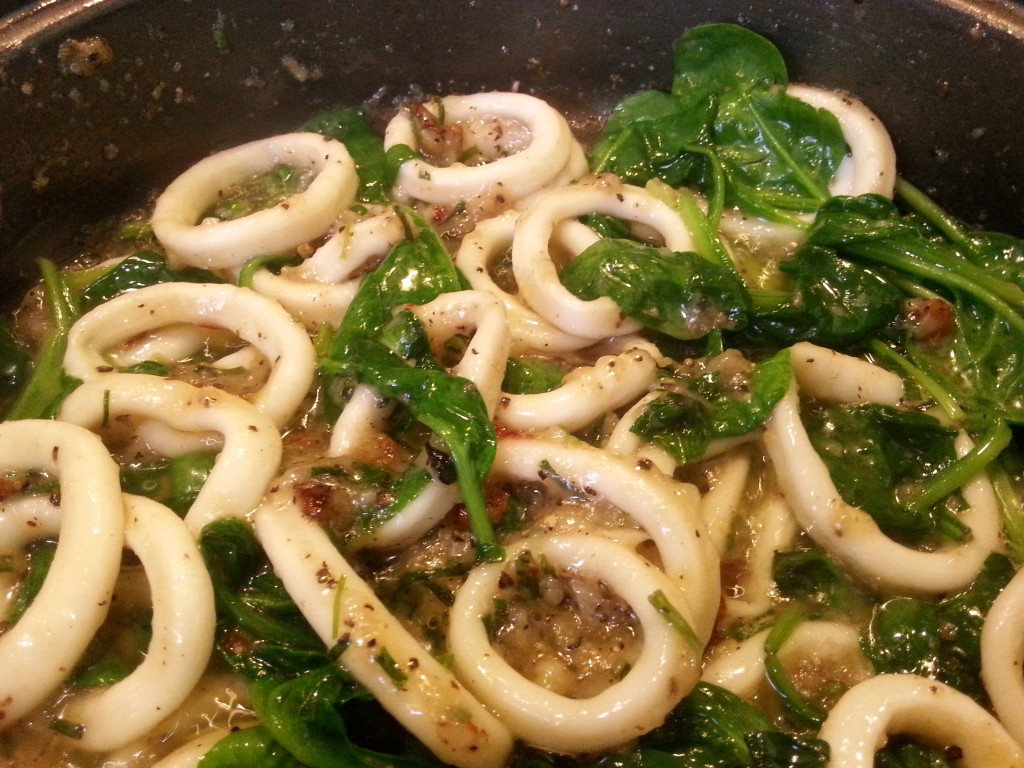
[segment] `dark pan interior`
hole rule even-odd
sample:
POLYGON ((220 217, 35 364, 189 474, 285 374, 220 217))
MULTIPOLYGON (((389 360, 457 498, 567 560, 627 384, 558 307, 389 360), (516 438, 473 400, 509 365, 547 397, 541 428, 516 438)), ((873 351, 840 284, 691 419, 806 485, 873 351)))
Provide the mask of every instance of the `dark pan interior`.
POLYGON ((772 1, 612 0, 294 0, 272 3, 194 0, 50 0, 11 13, 0 21, 0 282, 9 297, 25 285, 36 257, 66 258, 75 254, 74 234, 82 223, 135 204, 209 150, 288 129, 325 107, 361 102, 382 88, 394 95, 414 84, 431 93, 515 87, 537 93, 574 112, 601 111, 638 87, 668 85, 672 42, 686 27, 710 21, 737 21, 769 37, 783 50, 794 78, 846 89, 864 98, 886 123, 895 139, 901 172, 968 221, 1024 236, 1024 115, 1024 6, 1007 0, 776 0, 772 1), (114 58, 78 75, 59 56, 62 43, 102 37, 114 58))

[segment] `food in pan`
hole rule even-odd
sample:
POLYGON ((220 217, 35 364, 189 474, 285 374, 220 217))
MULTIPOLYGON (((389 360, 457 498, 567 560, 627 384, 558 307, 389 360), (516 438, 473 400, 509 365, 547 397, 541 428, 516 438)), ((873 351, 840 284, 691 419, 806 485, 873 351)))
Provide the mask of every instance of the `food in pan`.
POLYGON ((240 145, 197 161, 158 195, 152 208, 122 220, 73 268, 41 263, 43 280, 4 328, 6 420, 0 427, 0 529, 6 597, 0 647, 0 752, 10 764, 221 766, 439 765, 822 766, 885 765, 1022 765, 1021 465, 1012 435, 1024 412, 1024 302, 1021 240, 969 229, 900 177, 886 129, 855 97, 789 81, 779 52, 765 39, 731 24, 690 29, 677 41, 671 90, 634 93, 611 112, 597 141, 584 147, 560 112, 536 96, 508 91, 448 96, 402 105, 380 136, 359 107, 323 114, 295 132, 240 145))

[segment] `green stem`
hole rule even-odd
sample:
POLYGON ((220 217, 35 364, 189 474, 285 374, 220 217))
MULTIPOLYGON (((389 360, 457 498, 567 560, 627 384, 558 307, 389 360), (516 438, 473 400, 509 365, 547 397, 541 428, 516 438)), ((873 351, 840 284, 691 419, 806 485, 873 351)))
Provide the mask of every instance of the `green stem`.
POLYGON ((969 249, 973 249, 973 243, 958 221, 944 210, 925 194, 901 177, 897 179, 895 189, 896 195, 912 210, 934 226, 956 245, 969 249))
POLYGON ((1009 444, 1012 438, 1012 430, 1006 422, 1000 419, 993 419, 982 437, 969 452, 938 473, 925 480, 920 494, 908 505, 908 509, 915 512, 923 511, 950 495, 986 469, 1002 452, 1009 444))
POLYGON ((877 358, 899 369, 929 395, 954 423, 961 424, 967 416, 953 396, 932 377, 877 338, 869 341, 867 345, 877 358))
POLYGON ((780 698, 788 716, 796 723, 803 726, 816 729, 824 722, 825 714, 820 708, 805 699, 797 689, 778 657, 779 651, 805 617, 802 609, 797 606, 782 613, 769 632, 764 644, 766 673, 770 683, 780 698))
POLYGON ((989 475, 1001 509, 1004 529, 1008 544, 1008 553, 1012 560, 1019 566, 1024 563, 1024 500, 1018 492, 1012 479, 1001 462, 995 462, 989 468, 989 475))
POLYGON ((1016 288, 1008 285, 1000 286, 997 281, 976 268, 955 268, 923 260, 913 253, 894 253, 890 245, 868 242, 856 246, 847 251, 857 257, 925 278, 972 296, 987 304, 1018 333, 1024 335, 1024 317, 1015 309, 1016 305, 1024 306, 1024 302, 1012 294, 1016 288))
POLYGON ((31 377, 6 416, 9 420, 40 418, 48 417, 52 408, 61 396, 63 385, 63 360, 66 350, 68 333, 77 315, 69 289, 57 266, 49 259, 40 259, 39 263, 47 308, 52 322, 52 328, 33 369, 31 377))

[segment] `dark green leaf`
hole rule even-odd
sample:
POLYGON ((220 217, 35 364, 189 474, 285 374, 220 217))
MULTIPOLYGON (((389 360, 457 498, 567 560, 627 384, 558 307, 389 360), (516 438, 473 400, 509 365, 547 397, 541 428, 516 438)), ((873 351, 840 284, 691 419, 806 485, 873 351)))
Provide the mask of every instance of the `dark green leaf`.
POLYGON ((874 764, 877 768, 947 768, 956 763, 951 761, 942 749, 934 746, 921 744, 914 741, 909 741, 904 738, 897 737, 892 739, 880 750, 876 753, 874 764))
POLYGON ((943 643, 942 680, 981 701, 986 702, 984 689, 980 683, 981 661, 980 639, 983 622, 995 599, 1014 576, 1015 569, 1011 561, 1003 555, 993 554, 987 558, 981 571, 972 584, 965 590, 942 600, 938 607, 939 628, 943 643))
POLYGON ((758 768, 826 768, 830 755, 829 743, 818 739, 805 739, 789 734, 771 731, 763 731, 746 734, 746 741, 752 757, 752 765, 758 768))
POLYGON ((700 750, 717 756, 719 766, 752 766, 750 753, 745 734, 778 730, 767 716, 729 691, 707 683, 700 683, 670 714, 664 725, 641 737, 640 744, 645 749, 651 748, 677 755, 683 755, 692 750, 700 750))
POLYGON ((218 742, 205 753, 199 762, 200 768, 307 768, 275 740, 266 728, 258 726, 234 731, 218 742))
POLYGON ((385 325, 391 320, 394 310, 405 304, 424 304, 444 293, 461 290, 464 284, 447 251, 434 232, 420 216, 404 208, 402 214, 419 230, 414 238, 397 244, 382 263, 365 278, 344 317, 332 345, 331 358, 336 362, 349 365, 354 359, 349 346, 358 339, 376 338, 385 325))
POLYGON ((328 653, 320 639, 308 625, 271 570, 250 527, 243 521, 233 519, 216 522, 205 527, 201 533, 199 543, 213 585, 218 617, 218 649, 226 661, 235 669, 250 679, 269 677, 283 678, 301 674, 331 664, 328 653))
POLYGON ((702 172, 705 161, 703 155, 691 153, 691 149, 706 131, 713 115, 711 98, 685 98, 657 91, 642 91, 628 97, 613 110, 603 130, 601 139, 592 153, 591 166, 594 173, 612 172, 628 183, 643 185, 654 177, 674 186, 679 186, 686 179, 702 172))
POLYGON ((762 218, 800 223, 785 211, 814 211, 829 195, 828 186, 847 148, 835 115, 819 110, 785 94, 788 77, 781 54, 767 39, 733 24, 714 24, 688 30, 675 45, 675 76, 671 92, 695 104, 707 100, 718 106, 705 142, 724 171, 726 202, 762 218))
POLYGON ((713 329, 738 329, 746 325, 750 299, 741 281, 732 270, 705 260, 693 253, 667 253, 626 240, 599 240, 576 257, 559 275, 566 288, 581 299, 590 300, 605 296, 612 297, 625 315, 674 338, 685 340, 701 338, 713 329))
POLYGON ((724 93, 788 85, 788 77, 785 63, 780 53, 770 41, 754 32, 734 24, 709 24, 692 28, 683 33, 674 45, 674 65, 675 73, 672 89, 673 94, 698 94, 710 98, 724 93))
POLYGON ((925 601, 906 597, 896 597, 875 608, 871 621, 868 635, 863 645, 864 652, 879 673, 904 673, 935 677, 940 669, 942 640, 940 636, 938 615, 934 605, 925 601))
POLYGON ((635 422, 631 431, 667 451, 682 464, 701 457, 712 439, 745 435, 762 425, 788 388, 792 377, 788 351, 784 350, 754 366, 742 387, 732 380, 725 386, 716 373, 697 378, 676 380, 680 386, 680 391, 671 391, 653 401, 635 422))
POLYGON ((211 272, 197 268, 187 268, 173 271, 167 264, 166 256, 152 251, 141 251, 121 261, 85 288, 79 299, 82 313, 127 291, 158 284, 171 282, 222 283, 223 279, 211 272))
POLYGON ((875 609, 867 636, 862 642, 865 653, 879 672, 912 673, 933 677, 972 697, 982 705, 987 705, 988 700, 980 679, 981 661, 980 638, 985 617, 995 599, 1016 572, 1013 564, 1004 555, 994 554, 988 557, 975 581, 965 590, 941 600, 938 604, 907 597, 894 598, 875 609))
POLYGON ((925 481, 951 465, 956 457, 953 445, 954 432, 926 414, 873 404, 854 406, 836 406, 822 409, 807 415, 805 421, 812 445, 827 467, 845 502, 862 509, 872 516, 885 533, 909 541, 916 541, 951 531, 956 522, 949 510, 941 506, 918 508, 913 503, 923 489, 925 481))
POLYGON ((772 565, 772 577, 781 596, 794 600, 806 601, 838 612, 847 608, 857 593, 857 588, 841 568, 826 553, 816 549, 797 549, 775 553, 772 565))
POLYGON ((756 306, 751 322, 752 330, 766 335, 786 345, 805 340, 831 347, 842 347, 873 336, 896 319, 902 308, 905 294, 871 269, 838 257, 829 249, 811 246, 800 249, 794 257, 780 265, 781 271, 792 276, 795 285, 792 295, 783 305, 760 309, 756 306))
POLYGON ((509 358, 506 365, 505 375, 502 386, 502 390, 511 394, 533 394, 551 391, 561 386, 565 373, 562 369, 546 361, 520 358, 509 358))
POLYGON ((355 163, 360 181, 358 196, 364 202, 386 204, 390 202, 389 195, 399 168, 403 162, 414 155, 404 144, 385 152, 382 137, 375 133, 367 121, 361 109, 353 107, 327 112, 315 117, 303 127, 307 130, 329 136, 345 144, 355 163))
POLYGON ((253 706, 268 734, 302 765, 312 768, 440 768, 440 763, 405 737, 388 742, 388 748, 402 754, 387 754, 353 743, 351 735, 366 736, 350 724, 349 720, 363 721, 358 706, 363 704, 370 708, 366 715, 387 722, 389 717, 372 701, 371 696, 338 666, 325 666, 284 682, 271 678, 255 681, 252 686, 253 706))
POLYGON ((16 596, 12 604, 7 620, 13 625, 20 619, 29 608, 43 586, 56 553, 57 543, 53 541, 43 540, 38 540, 27 546, 28 567, 18 586, 16 596))
POLYGON ((412 367, 377 342, 361 340, 351 343, 352 359, 356 361, 359 380, 374 387, 384 396, 399 401, 421 422, 439 436, 449 451, 456 466, 459 484, 480 552, 488 558, 495 555, 497 544, 488 517, 482 490, 482 483, 493 461, 496 449, 496 435, 479 391, 469 381, 432 368, 412 367))

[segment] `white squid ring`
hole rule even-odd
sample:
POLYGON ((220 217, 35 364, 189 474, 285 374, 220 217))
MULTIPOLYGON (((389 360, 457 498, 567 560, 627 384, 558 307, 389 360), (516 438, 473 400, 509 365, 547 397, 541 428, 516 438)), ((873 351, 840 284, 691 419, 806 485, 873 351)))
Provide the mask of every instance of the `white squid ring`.
POLYGON ((1020 744, 1024 744, 1024 720, 1020 717, 1024 709, 1024 678, 1021 673, 1024 666, 1024 570, 1018 572, 996 599, 985 619, 981 635, 982 680, 995 710, 1008 730, 1020 744))
MULTIPOLYGON (((401 192, 416 199, 438 204, 453 204, 476 197, 490 189, 502 189, 506 198, 513 200, 536 191, 556 177, 570 161, 573 138, 568 124, 562 115, 542 100, 526 94, 503 92, 492 92, 461 96, 448 96, 441 100, 446 120, 467 121, 483 117, 515 119, 529 127, 531 138, 529 145, 522 150, 482 165, 470 166, 457 162, 447 167, 438 167, 418 159, 406 161, 400 168, 396 185, 401 192)), ((415 149, 418 144, 411 118, 401 110, 387 127, 384 140, 385 148, 403 144, 415 149)), ((426 104, 427 109, 437 109, 431 104, 426 104)))
POLYGON ((522 437, 500 438, 491 477, 509 477, 528 481, 537 479, 545 464, 560 477, 620 509, 637 523, 655 544, 663 567, 680 597, 672 602, 686 602, 694 617, 693 628, 702 642, 706 642, 711 632, 720 602, 719 559, 699 512, 699 497, 694 487, 669 479, 656 470, 636 469, 627 462, 606 452, 572 440, 559 441, 522 437))
POLYGON ((807 342, 798 342, 790 348, 790 361, 793 373, 802 391, 816 399, 833 403, 879 403, 897 407, 903 402, 905 393, 903 381, 896 373, 864 360, 807 342))
POLYGON ((353 202, 358 183, 355 165, 344 145, 334 139, 314 133, 291 133, 251 142, 214 154, 193 165, 170 184, 157 200, 151 219, 154 234, 167 250, 173 265, 187 265, 215 269, 236 269, 249 259, 262 254, 285 253, 326 233, 338 215, 353 202), (212 206, 226 190, 278 164, 298 165, 317 174, 307 188, 273 207, 231 221, 199 222, 203 212, 212 206))
MULTIPOLYGON (((925 594, 938 594, 964 588, 974 579, 987 556, 997 545, 1000 527, 998 505, 990 482, 983 472, 960 489, 970 507, 960 518, 973 532, 969 542, 932 551, 920 551, 900 544, 886 536, 867 513, 846 503, 839 494, 825 464, 815 451, 800 418, 798 389, 794 383, 776 406, 766 424, 764 440, 766 450, 775 468, 780 485, 797 521, 817 544, 840 559, 868 583, 888 589, 925 594)), ((972 444, 965 434, 956 439, 957 454, 962 455, 971 449, 972 444)))
POLYGON ((789 84, 786 94, 813 107, 831 112, 837 118, 845 140, 850 149, 849 168, 844 168, 845 161, 840 166, 830 187, 831 194, 835 196, 845 195, 878 194, 892 199, 896 177, 896 154, 890 137, 881 121, 862 102, 844 93, 802 84, 789 84))
MULTIPOLYGON (((600 535, 579 533, 527 539, 508 551, 509 560, 524 550, 532 551, 558 569, 569 569, 609 584, 631 607, 643 629, 643 646, 639 656, 623 679, 590 698, 574 699, 551 691, 521 676, 492 646, 483 620, 493 609, 493 601, 505 562, 491 563, 476 567, 458 590, 450 613, 449 640, 459 678, 521 738, 532 744, 555 751, 576 752, 582 749, 598 751, 620 745, 662 724, 669 711, 696 685, 700 671, 700 647, 694 647, 650 602, 658 592, 671 600, 678 593, 667 575, 637 553, 600 535)), ((672 604, 692 627, 694 618, 686 604, 672 604)))
POLYGON ((185 701, 206 669, 213 646, 216 621, 213 590, 201 553, 187 528, 172 511, 163 505, 143 497, 125 495, 124 500, 127 513, 126 544, 141 560, 151 587, 153 605, 152 636, 144 660, 130 675, 110 687, 73 699, 62 714, 64 720, 85 727, 76 746, 95 752, 117 749, 146 734, 185 701))
POLYGON ((108 420, 122 414, 136 415, 164 422, 176 429, 188 432, 214 431, 223 435, 223 446, 205 483, 184 519, 192 533, 197 536, 204 526, 219 519, 244 517, 255 508, 278 470, 282 452, 281 437, 273 424, 246 401, 216 388, 198 388, 183 382, 140 374, 111 374, 82 385, 69 395, 61 409, 60 418, 94 430, 108 420))
POLYGON ((125 519, 118 468, 101 441, 93 434, 75 425, 46 420, 24 420, 0 423, 0 466, 8 471, 39 469, 57 476, 61 490, 61 534, 51 566, 40 592, 16 624, 0 636, 0 730, 9 727, 49 696, 71 672, 106 617, 120 565, 125 519))
POLYGON ((471 290, 446 293, 423 305, 411 305, 407 307, 424 325, 433 348, 437 350, 449 339, 458 334, 465 334, 472 328, 473 334, 461 359, 451 369, 451 374, 470 380, 481 394, 489 416, 493 417, 499 399, 511 342, 504 305, 495 297, 480 291, 471 290))
POLYGON ((96 307, 75 322, 69 333, 64 366, 70 375, 88 381, 108 374, 112 362, 103 354, 138 335, 175 323, 189 322, 198 325, 214 325, 228 329, 260 351, 273 367, 262 388, 252 396, 252 403, 279 427, 285 426, 301 405, 313 381, 316 359, 312 342, 302 327, 276 302, 250 290, 226 284, 164 283, 130 291, 96 307))
POLYGON ((1024 765, 1024 752, 996 719, 968 696, 936 680, 909 674, 885 674, 870 678, 847 691, 830 711, 818 735, 831 746, 828 768, 871 768, 875 763, 875 752, 884 746, 890 734, 909 734, 940 746, 955 745, 962 751, 962 759, 957 763, 965 768, 1019 768, 1024 765))
POLYGON ((642 326, 639 322, 625 318, 617 304, 608 296, 586 301, 570 293, 559 281, 558 271, 550 255, 550 244, 556 224, 589 213, 607 214, 650 227, 661 235, 667 249, 674 252, 693 251, 694 246, 690 233, 678 213, 667 204, 642 188, 618 183, 613 177, 602 176, 592 181, 558 189, 542 197, 521 215, 516 225, 512 247, 513 270, 521 295, 529 307, 549 322, 567 333, 595 340, 637 331, 642 326))
POLYGON ((393 246, 405 238, 405 232, 400 219, 392 208, 385 212, 347 225, 336 233, 301 264, 293 267, 286 267, 277 275, 267 269, 257 271, 252 280, 252 289, 277 301, 293 316, 300 320, 309 331, 315 330, 317 325, 325 322, 337 328, 358 290, 362 280, 354 274, 371 259, 388 254, 393 246))
POLYGON ((551 324, 531 309, 518 297, 510 294, 500 288, 489 275, 489 265, 507 249, 511 246, 518 213, 512 211, 480 222, 463 240, 455 257, 455 264, 463 273, 474 289, 490 294, 504 303, 512 336, 512 352, 517 353, 536 350, 554 353, 578 350, 593 343, 593 339, 569 334, 551 324))
POLYGON ((607 355, 600 358, 591 366, 576 368, 566 375, 561 385, 552 391, 532 394, 503 394, 497 417, 500 422, 511 429, 534 430, 557 425, 571 432, 580 429, 606 413, 627 404, 644 394, 656 378, 658 368, 655 359, 643 349, 634 348, 617 355, 607 355))
MULTIPOLYGON (((826 664, 831 668, 867 674, 871 667, 860 646, 861 632, 850 624, 828 621, 807 621, 799 624, 778 651, 779 659, 787 670, 797 669, 802 660, 826 664)), ((702 681, 724 688, 747 700, 753 699, 766 682, 765 643, 771 630, 766 629, 743 640, 727 639, 717 645, 705 663, 701 677, 702 681)))

